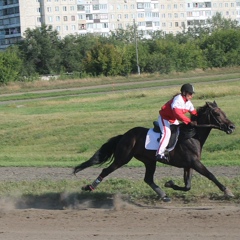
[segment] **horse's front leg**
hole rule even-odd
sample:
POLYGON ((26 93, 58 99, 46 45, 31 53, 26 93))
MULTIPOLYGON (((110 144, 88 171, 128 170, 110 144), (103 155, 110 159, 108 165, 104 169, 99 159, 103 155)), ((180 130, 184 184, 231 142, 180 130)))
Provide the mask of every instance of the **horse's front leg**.
POLYGON ((184 177, 183 175, 185 186, 183 187, 176 185, 175 184, 172 180, 169 181, 165 183, 165 187, 171 188, 175 190, 185 191, 189 191, 191 188, 191 182, 193 170, 190 168, 185 168, 184 171, 184 177))
POLYGON ((149 162, 145 163, 146 171, 145 173, 144 182, 148 184, 157 194, 162 201, 166 202, 170 202, 171 200, 161 188, 157 185, 155 183, 153 179, 154 174, 156 169, 156 162, 154 161, 147 161, 149 162))
POLYGON ((195 161, 193 167, 196 171, 210 180, 215 183, 222 192, 224 192, 224 195, 228 197, 234 197, 234 195, 231 191, 231 190, 226 187, 221 183, 220 183, 214 175, 199 161, 195 161))

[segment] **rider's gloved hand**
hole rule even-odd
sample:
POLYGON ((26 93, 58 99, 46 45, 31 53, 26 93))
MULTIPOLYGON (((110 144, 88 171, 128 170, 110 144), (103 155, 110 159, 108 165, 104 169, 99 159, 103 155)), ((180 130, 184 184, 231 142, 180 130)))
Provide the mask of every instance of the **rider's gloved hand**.
POLYGON ((197 126, 197 121, 193 121, 189 122, 189 125, 192 126, 197 126))

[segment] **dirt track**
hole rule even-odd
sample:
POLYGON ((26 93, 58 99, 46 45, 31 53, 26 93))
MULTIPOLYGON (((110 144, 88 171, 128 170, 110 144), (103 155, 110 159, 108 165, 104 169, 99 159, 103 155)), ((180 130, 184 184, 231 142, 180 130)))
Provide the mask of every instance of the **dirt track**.
MULTIPOLYGON (((239 239, 240 233, 239 223, 240 215, 240 205, 230 205, 208 201, 197 205, 181 205, 177 203, 160 203, 154 206, 138 206, 132 205, 123 200, 122 196, 116 196, 113 198, 107 199, 97 206, 92 207, 86 201, 74 209, 68 208, 64 210, 54 209, 54 203, 48 203, 48 209, 44 208, 45 204, 36 205, 29 205, 19 208, 9 200, 1 200, 0 215, 0 239, 7 240, 17 240, 28 239, 32 240, 77 239, 85 240, 89 239, 104 240, 120 240, 124 239, 129 240, 143 240, 147 239, 152 240, 160 240, 213 239, 229 239, 227 240, 239 239)), ((72 178, 71 169, 53 168, 0 168, 0 181, 18 181, 25 180, 30 181, 38 179, 48 179, 55 180, 72 178)), ((110 176, 113 177, 119 177, 143 180, 144 168, 121 168, 110 176)), ((208 168, 217 176, 221 176, 234 177, 239 176, 239 167, 228 168, 222 167, 216 167, 214 168, 208 168)), ((174 168, 158 168, 155 175, 157 178, 169 176, 182 176, 182 170, 174 168)), ((99 173, 101 169, 88 169, 78 174, 78 178, 94 179, 99 173)), ((36 198, 35 201, 44 201, 44 199, 36 198)))

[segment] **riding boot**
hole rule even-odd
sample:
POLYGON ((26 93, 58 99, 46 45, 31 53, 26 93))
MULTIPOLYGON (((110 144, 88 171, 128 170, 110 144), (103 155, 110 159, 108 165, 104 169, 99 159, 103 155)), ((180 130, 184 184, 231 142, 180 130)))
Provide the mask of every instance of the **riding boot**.
POLYGON ((156 161, 163 163, 168 163, 169 159, 167 158, 169 157, 163 154, 162 155, 158 154, 156 156, 156 161))

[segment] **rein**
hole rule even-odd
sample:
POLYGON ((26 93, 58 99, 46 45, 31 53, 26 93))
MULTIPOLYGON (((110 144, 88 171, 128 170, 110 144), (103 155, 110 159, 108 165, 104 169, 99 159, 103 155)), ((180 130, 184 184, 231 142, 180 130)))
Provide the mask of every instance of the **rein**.
POLYGON ((220 130, 220 127, 212 124, 200 124, 193 127, 202 128, 202 127, 209 128, 219 128, 220 130))

